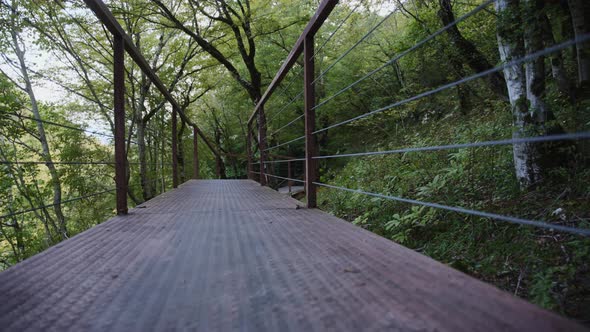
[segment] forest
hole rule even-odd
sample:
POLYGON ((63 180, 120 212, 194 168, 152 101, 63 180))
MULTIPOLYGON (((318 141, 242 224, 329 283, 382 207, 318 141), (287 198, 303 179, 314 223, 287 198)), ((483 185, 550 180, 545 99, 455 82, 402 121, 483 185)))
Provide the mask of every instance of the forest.
MULTIPOLYGON (((543 307, 586 323, 590 322, 590 240, 587 235, 559 231, 560 227, 585 230, 590 229, 590 120, 590 1, 580 0, 342 0, 315 35, 315 123, 319 153, 319 186, 317 194, 318 208, 543 307), (398 200, 387 200, 378 195, 398 197, 543 222, 556 228, 527 226, 398 200), (551 135, 562 139, 534 141, 551 135)), ((38 1, 0 0, 0 271, 115 216, 113 144, 113 38, 82 0, 38 1)), ((305 174, 303 63, 301 57, 266 102, 249 130, 248 119, 321 2, 317 0, 111 0, 105 1, 135 45, 179 103, 183 113, 199 125, 212 149, 199 138, 199 179, 244 179, 259 171, 261 154, 271 188, 285 187, 287 175, 302 181, 305 174), (254 138, 253 163, 248 163, 247 136, 254 138)), ((126 169, 130 207, 139 205, 172 188, 171 108, 150 80, 128 56, 125 63, 126 169)), ((177 132, 180 183, 192 178, 193 128, 181 120, 177 132)))

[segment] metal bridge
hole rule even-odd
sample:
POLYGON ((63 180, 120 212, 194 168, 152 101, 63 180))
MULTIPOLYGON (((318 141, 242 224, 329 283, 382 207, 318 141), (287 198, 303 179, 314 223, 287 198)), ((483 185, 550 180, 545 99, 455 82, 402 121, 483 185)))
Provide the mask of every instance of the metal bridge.
POLYGON ((142 205, 59 244, 15 266, 0 274, 0 326, 7 331, 36 330, 93 330, 116 331, 176 330, 313 331, 336 330, 463 331, 573 331, 583 329, 574 323, 546 311, 413 251, 319 210, 304 208, 300 202, 250 180, 191 180, 142 205))
MULTIPOLYGON (((398 197, 334 186, 318 180, 317 163, 320 159, 477 147, 587 138, 589 133, 579 133, 430 147, 413 147, 396 150, 320 156, 315 136, 319 133, 487 75, 534 58, 590 39, 586 36, 491 69, 393 104, 321 129, 315 129, 315 110, 383 68, 378 68, 317 105, 313 84, 336 64, 331 65, 317 76, 314 66, 314 36, 339 1, 323 0, 248 121, 247 180, 199 180, 197 136, 201 137, 215 155, 220 154, 195 123, 190 120, 101 0, 84 0, 114 37, 114 49, 115 189, 117 200, 117 216, 0 273, 0 329, 8 331, 33 330, 106 330, 110 331, 185 330, 309 331, 318 330, 483 331, 575 331, 585 329, 576 323, 524 301, 413 251, 317 209, 318 186, 478 216, 531 227, 542 227, 588 237, 589 230, 398 197), (172 105, 172 159, 173 189, 128 211, 127 192, 124 81, 124 54, 125 50, 172 105), (299 59, 303 60, 304 86, 297 98, 304 98, 304 113, 274 131, 271 136, 298 121, 304 121, 305 133, 300 137, 269 147, 266 138, 267 121, 264 106, 299 59), (177 116, 194 129, 194 179, 179 185, 177 157, 177 116), (272 178, 305 185, 306 204, 265 187, 272 178), (305 157, 272 155, 269 151, 298 141, 305 141, 305 157), (299 178, 293 175, 293 163, 303 163, 304 175, 299 178), (281 174, 269 165, 288 163, 288 174, 281 174)), ((393 58, 392 63, 493 2, 487 2, 393 58)), ((337 60, 344 57, 372 33, 373 29, 337 60)), ((33 209, 15 213, 30 213, 33 209)))

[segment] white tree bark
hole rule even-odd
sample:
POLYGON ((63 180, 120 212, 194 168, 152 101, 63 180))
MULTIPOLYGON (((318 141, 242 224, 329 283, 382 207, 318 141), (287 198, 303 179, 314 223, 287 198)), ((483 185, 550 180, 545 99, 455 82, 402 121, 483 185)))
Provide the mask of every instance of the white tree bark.
MULTIPOLYGON (((498 28, 497 37, 500 57, 503 62, 507 62, 524 57, 524 48, 522 35, 518 32, 520 27, 519 0, 498 0, 495 5, 498 16, 498 28)), ((528 125, 532 122, 527 103, 526 71, 521 64, 504 68, 504 76, 506 83, 513 116, 513 139, 527 136, 528 125)), ((522 188, 526 188, 536 183, 540 179, 541 169, 538 164, 536 152, 532 144, 513 144, 513 156, 516 176, 522 188)))

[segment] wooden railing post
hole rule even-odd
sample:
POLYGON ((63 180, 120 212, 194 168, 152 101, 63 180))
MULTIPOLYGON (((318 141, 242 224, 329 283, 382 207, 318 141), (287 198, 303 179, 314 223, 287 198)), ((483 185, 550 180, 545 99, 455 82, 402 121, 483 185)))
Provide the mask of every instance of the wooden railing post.
POLYGON ((125 81, 124 58, 125 46, 123 37, 115 34, 113 39, 114 61, 114 78, 114 137, 115 169, 116 197, 116 209, 118 215, 127 214, 128 210, 127 203, 127 196, 128 186, 126 173, 125 128, 125 81))
POLYGON ((193 127, 193 179, 199 179, 199 166, 198 147, 198 131, 196 127, 193 127))
POLYGON ((314 71, 314 35, 306 35, 304 42, 304 99, 305 107, 304 111, 305 119, 305 171, 306 175, 305 180, 305 190, 307 198, 307 208, 313 208, 317 207, 316 194, 316 186, 313 182, 317 182, 317 175, 316 160, 312 158, 317 155, 316 139, 313 133, 315 130, 315 94, 313 81, 315 76, 314 71))
POLYGON ((173 107, 172 116, 172 125, 171 123, 172 131, 172 168, 173 188, 178 188, 178 155, 177 138, 178 140, 177 133, 177 111, 176 107, 173 107))
POLYGON ((253 161, 252 150, 252 145, 251 147, 252 141, 252 133, 251 122, 249 122, 247 126, 247 140, 246 144, 247 160, 248 164, 247 165, 247 175, 248 179, 253 179, 252 166, 253 161))

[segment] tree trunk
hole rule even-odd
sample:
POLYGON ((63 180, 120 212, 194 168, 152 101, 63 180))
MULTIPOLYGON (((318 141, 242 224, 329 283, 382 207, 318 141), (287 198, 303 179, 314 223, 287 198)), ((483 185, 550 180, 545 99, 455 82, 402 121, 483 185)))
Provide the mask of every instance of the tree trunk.
MULTIPOLYGON (((569 98, 573 103, 574 98, 567 72, 563 65, 563 56, 561 51, 550 53, 550 61, 552 76, 556 83, 557 89, 561 95, 569 98)), ((543 38, 546 41, 547 47, 552 46, 556 44, 552 29, 551 23, 546 14, 542 14, 541 23, 542 24, 543 38)))
MULTIPOLYGON (((62 193, 61 182, 54 164, 53 163, 49 145, 41 118, 37 101, 32 86, 25 60, 24 50, 21 49, 19 41, 21 39, 18 33, 16 24, 13 19, 11 34, 15 52, 18 59, 21 73, 25 84, 25 88, 30 100, 31 106, 31 111, 36 121, 38 133, 38 137, 42 147, 42 157, 45 162, 49 172, 53 189, 53 209, 58 222, 59 233, 62 240, 68 238, 68 232, 64 215, 61 207, 62 193)), ((13 15, 17 15, 16 8, 12 7, 13 15)))
MULTIPOLYGON (((497 37, 500 57, 504 63, 524 57, 524 47, 522 37, 520 33, 521 20, 519 12, 519 0, 498 0, 495 5, 498 17, 497 37)), ((527 130, 534 122, 528 111, 527 101, 525 69, 520 65, 507 67, 503 70, 513 117, 513 123, 514 127, 513 138, 527 137, 527 130)), ((516 176, 522 188, 527 188, 536 183, 540 177, 540 169, 537 156, 533 144, 523 143, 513 145, 513 156, 516 176)))
MULTIPOLYGON (((216 165, 216 169, 217 177, 221 179, 226 179, 227 177, 225 164, 222 158, 221 153, 215 155, 216 165)), ((222 137, 221 129, 216 121, 215 134, 215 140, 216 144, 219 148, 220 152, 221 150, 221 135, 222 137)))
MULTIPOLYGON (((575 37, 579 38, 588 33, 590 33, 590 1, 586 0, 568 0, 575 37)), ((590 42, 579 44, 577 44, 577 48, 578 76, 579 87, 586 88, 590 85, 590 42)))
MULTIPOLYGON (((476 46, 464 37, 456 25, 453 25, 448 29, 446 31, 451 41, 451 45, 458 51, 460 56, 471 69, 478 73, 491 69, 493 67, 479 50, 475 47, 476 46)), ((496 72, 486 76, 491 90, 498 95, 505 99, 506 95, 505 83, 503 77, 498 73, 496 72)), ((450 0, 439 0, 440 9, 438 13, 444 27, 455 21, 455 17, 452 8, 450 0)))
MULTIPOLYGON (((261 107, 257 115, 258 119, 258 127, 259 125, 258 138, 259 152, 262 160, 267 161, 268 159, 268 152, 266 151, 267 147, 267 129, 266 116, 264 111, 264 107, 261 107)), ((267 174, 270 169, 267 165, 269 164, 264 164, 260 163, 261 173, 267 174)))
POLYGON ((137 141, 139 158, 140 166, 140 174, 142 190, 142 195, 145 202, 153 197, 152 190, 152 180, 149 179, 149 172, 147 163, 146 142, 145 136, 146 124, 142 119, 140 119, 137 128, 137 141))
MULTIPOLYGON (((545 96, 545 61, 543 55, 525 63, 526 85, 527 97, 529 104, 529 111, 533 120, 539 127, 543 127, 547 120, 548 109, 544 100, 545 96)), ((523 0, 524 41, 525 51, 527 55, 537 52, 543 49, 543 38, 541 10, 543 9, 543 0, 523 0)))
POLYGON ((177 159, 179 170, 179 175, 180 183, 184 183, 186 181, 185 168, 184 162, 185 158, 183 139, 184 132, 186 128, 186 123, 183 121, 181 121, 181 126, 179 132, 178 130, 177 138, 178 142, 177 155, 177 159))

